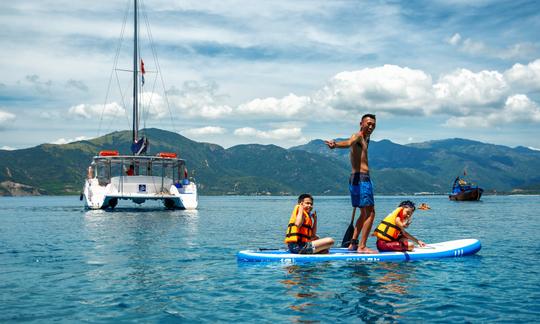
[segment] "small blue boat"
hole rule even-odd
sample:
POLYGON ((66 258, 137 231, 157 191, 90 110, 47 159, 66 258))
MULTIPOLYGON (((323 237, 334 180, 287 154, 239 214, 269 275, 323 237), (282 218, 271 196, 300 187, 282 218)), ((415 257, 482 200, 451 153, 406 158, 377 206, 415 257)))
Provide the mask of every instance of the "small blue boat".
POLYGON ((452 191, 449 195, 449 200, 460 201, 478 201, 481 197, 484 190, 476 185, 469 183, 463 179, 458 176, 455 180, 453 184, 452 191))

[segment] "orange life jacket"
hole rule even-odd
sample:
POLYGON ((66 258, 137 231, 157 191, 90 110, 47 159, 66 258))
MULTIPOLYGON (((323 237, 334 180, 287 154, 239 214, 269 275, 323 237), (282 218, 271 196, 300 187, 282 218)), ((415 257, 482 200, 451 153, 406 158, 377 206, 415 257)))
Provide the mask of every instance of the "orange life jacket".
POLYGON ((401 229, 396 225, 396 218, 401 216, 401 213, 404 207, 398 207, 394 211, 384 218, 374 231, 374 235, 380 239, 387 241, 396 241, 401 233, 401 229))
POLYGON ((285 241, 286 244, 291 243, 295 243, 300 242, 304 243, 308 242, 312 240, 313 232, 313 223, 312 219, 308 213, 304 210, 302 215, 304 218, 302 224, 299 229, 295 224, 296 218, 300 205, 296 205, 291 215, 288 226, 285 241))

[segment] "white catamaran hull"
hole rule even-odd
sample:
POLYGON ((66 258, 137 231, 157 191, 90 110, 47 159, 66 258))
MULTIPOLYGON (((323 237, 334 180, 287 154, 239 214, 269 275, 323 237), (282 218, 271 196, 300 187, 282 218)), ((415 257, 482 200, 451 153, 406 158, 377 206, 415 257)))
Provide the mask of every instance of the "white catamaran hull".
POLYGON ((109 183, 100 183, 97 178, 87 179, 85 183, 83 195, 86 208, 95 209, 114 208, 119 200, 130 200, 135 203, 141 204, 148 200, 162 200, 166 207, 172 209, 196 209, 198 205, 198 201, 197 188, 195 183, 191 182, 181 185, 177 184, 175 185, 171 179, 154 176, 121 176, 117 177, 112 177, 109 183))

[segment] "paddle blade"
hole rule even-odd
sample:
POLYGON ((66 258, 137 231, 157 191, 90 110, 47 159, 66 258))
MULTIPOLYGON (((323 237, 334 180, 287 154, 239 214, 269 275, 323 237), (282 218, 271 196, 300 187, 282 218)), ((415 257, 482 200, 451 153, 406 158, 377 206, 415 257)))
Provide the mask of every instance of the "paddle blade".
POLYGON ((354 231, 354 227, 352 222, 351 222, 348 227, 343 238, 342 242, 341 247, 348 247, 350 243, 353 236, 354 231))

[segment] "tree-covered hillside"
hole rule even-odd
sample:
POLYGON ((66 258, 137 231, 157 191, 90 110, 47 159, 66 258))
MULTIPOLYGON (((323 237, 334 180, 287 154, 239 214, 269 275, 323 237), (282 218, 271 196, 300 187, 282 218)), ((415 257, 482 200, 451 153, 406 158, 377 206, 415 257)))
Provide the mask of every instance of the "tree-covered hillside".
MULTIPOLYGON (((150 140, 149 155, 161 152, 175 152, 182 158, 186 160, 190 175, 196 179, 201 194, 213 195, 218 194, 296 194, 307 192, 319 195, 342 195, 348 193, 347 182, 350 171, 348 149, 329 150, 320 139, 287 150, 274 145, 238 145, 227 149, 215 144, 195 142, 176 133, 155 129, 148 129, 143 131, 150 140)), ((387 140, 372 141, 369 149, 370 169, 375 185, 376 194, 407 194, 419 192, 446 193, 455 177, 466 170, 468 177, 489 192, 538 192, 540 187, 540 152, 521 147, 514 148, 460 139, 449 139, 408 145, 400 145, 387 140)), ((44 144, 32 148, 10 151, 0 150, 0 195, 48 194, 52 195, 77 194, 81 191, 87 168, 93 156, 101 150, 115 149, 127 155, 131 144, 131 131, 113 133, 88 141, 82 141, 61 145, 44 144)))

